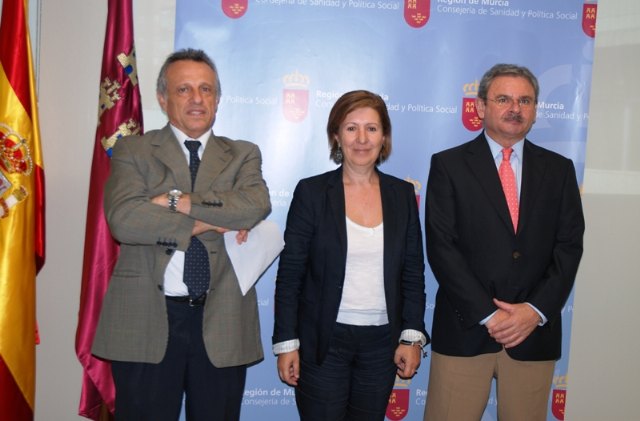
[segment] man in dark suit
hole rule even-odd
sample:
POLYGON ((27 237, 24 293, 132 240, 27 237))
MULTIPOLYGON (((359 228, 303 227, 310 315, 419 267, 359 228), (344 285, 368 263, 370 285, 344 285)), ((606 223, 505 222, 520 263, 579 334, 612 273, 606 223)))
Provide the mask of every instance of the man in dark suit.
POLYGON ((484 121, 484 131, 475 140, 436 154, 432 158, 426 198, 426 238, 428 259, 439 286, 435 305, 432 338, 432 359, 425 418, 429 421, 479 421, 484 413, 493 377, 497 383, 498 416, 501 421, 546 420, 548 400, 555 363, 561 354, 561 310, 571 292, 581 256, 584 224, 580 195, 572 162, 557 154, 534 145, 525 138, 535 121, 539 87, 535 76, 525 67, 499 63, 486 72, 480 83, 476 104, 479 117, 484 121))
POLYGON ((271 212, 269 194, 261 172, 261 155, 257 145, 244 141, 236 141, 213 134, 212 129, 221 93, 216 66, 203 51, 189 49, 176 52, 167 58, 158 77, 157 98, 170 123, 162 129, 119 140, 113 150, 111 173, 105 188, 105 212, 112 234, 121 243, 120 253, 104 302, 92 350, 97 356, 111 360, 116 392, 116 420, 178 420, 184 394, 188 420, 233 420, 239 418, 247 365, 263 358, 255 289, 243 296, 225 248, 223 233, 238 230, 238 242, 246 240, 247 231, 271 212))

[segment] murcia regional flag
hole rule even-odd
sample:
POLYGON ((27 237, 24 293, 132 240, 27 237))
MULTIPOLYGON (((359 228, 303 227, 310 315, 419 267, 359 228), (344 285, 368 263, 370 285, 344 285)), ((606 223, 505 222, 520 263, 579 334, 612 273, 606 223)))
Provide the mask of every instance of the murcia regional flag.
POLYGON ((0 27, 0 412, 0 418, 15 421, 32 420, 34 415, 35 397, 35 355, 36 333, 35 304, 35 282, 37 273, 44 263, 44 176, 39 134, 37 106, 28 24, 27 0, 3 0, 0 27))
POLYGON ((138 83, 134 43, 132 0, 108 0, 108 10, 99 90, 98 123, 95 136, 87 214, 80 305, 76 339, 76 354, 84 370, 78 415, 95 420, 107 418, 115 409, 115 391, 109 362, 92 356, 91 349, 103 299, 119 252, 118 246, 110 233, 103 211, 103 199, 104 185, 110 171, 110 159, 112 147, 123 136, 141 134, 143 130, 141 101, 138 83))

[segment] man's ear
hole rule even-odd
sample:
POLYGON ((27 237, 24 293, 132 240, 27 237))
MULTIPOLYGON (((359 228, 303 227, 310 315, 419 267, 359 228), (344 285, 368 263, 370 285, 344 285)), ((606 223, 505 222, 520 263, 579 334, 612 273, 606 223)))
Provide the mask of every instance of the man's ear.
POLYGON ((482 120, 484 119, 485 109, 485 105, 486 105, 484 100, 478 97, 476 97, 475 104, 477 113, 479 118, 482 120))
POLYGON ((161 93, 157 93, 156 95, 158 103, 165 114, 166 114, 166 100, 164 96, 161 93))

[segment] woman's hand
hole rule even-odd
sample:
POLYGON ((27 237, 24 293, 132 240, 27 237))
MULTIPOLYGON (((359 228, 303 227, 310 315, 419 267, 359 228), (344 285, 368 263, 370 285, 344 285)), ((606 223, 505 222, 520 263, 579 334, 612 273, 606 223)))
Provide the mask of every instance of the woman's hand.
POLYGON ((421 362, 422 351, 420 347, 416 345, 410 345, 400 344, 395 351, 394 362, 398 368, 397 373, 400 377, 405 379, 413 377, 416 374, 421 362))
POLYGON ((277 367, 279 376, 282 381, 291 386, 297 386, 299 377, 299 354, 298 350, 284 353, 278 355, 277 362, 277 367))

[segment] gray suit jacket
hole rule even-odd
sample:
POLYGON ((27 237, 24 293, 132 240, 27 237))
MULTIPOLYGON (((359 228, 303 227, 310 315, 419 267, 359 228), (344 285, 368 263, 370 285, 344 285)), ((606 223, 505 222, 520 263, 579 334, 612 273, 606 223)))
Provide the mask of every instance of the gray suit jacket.
MULTIPOLYGON (((104 301, 93 345, 92 352, 102 358, 121 361, 159 363, 164 356, 168 339, 168 325, 163 283, 165 270, 174 250, 184 251, 188 247, 195 218, 217 226, 234 229, 250 228, 268 215, 271 209, 268 191, 261 172, 261 155, 258 146, 245 141, 233 141, 225 137, 211 136, 203 153, 194 191, 191 195, 192 207, 190 217, 150 203, 150 198, 176 188, 188 193, 192 188, 187 160, 169 125, 161 130, 150 131, 143 136, 131 136, 118 141, 113 151, 110 176, 105 187, 105 214, 113 236, 122 246, 104 301)), ((209 294, 204 308, 203 335, 208 356, 216 368, 248 364, 263 358, 255 289, 242 296, 235 273, 225 249, 223 236, 215 232, 208 232, 199 236, 210 254, 211 276, 209 294)))

